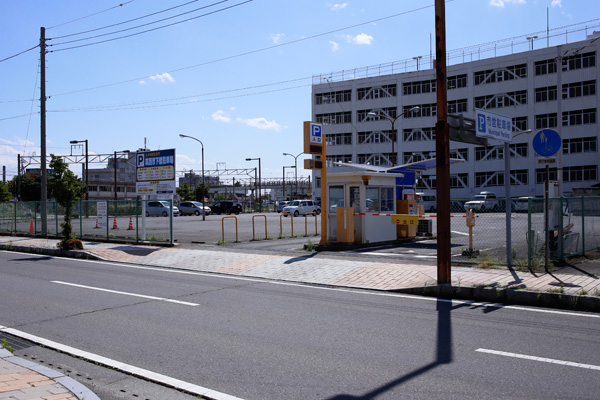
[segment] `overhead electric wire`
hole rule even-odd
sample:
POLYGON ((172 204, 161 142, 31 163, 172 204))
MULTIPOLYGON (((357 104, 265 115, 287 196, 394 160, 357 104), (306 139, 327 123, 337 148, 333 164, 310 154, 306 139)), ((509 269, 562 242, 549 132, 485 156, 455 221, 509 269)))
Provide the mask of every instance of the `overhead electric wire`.
POLYGON ((26 50, 25 50, 13 55, 0 60, 0 62, 3 62, 18 56, 28 52, 35 49, 39 47, 39 44, 37 45, 26 50))
POLYGON ((75 33, 54 37, 51 39, 60 39, 80 35, 97 31, 125 24, 146 18, 178 8, 200 1, 201 0, 193 0, 188 2, 156 12, 139 17, 117 23, 101 27, 75 33))
MULTIPOLYGON (((154 28, 118 37, 90 43, 54 50, 49 51, 52 52, 56 52, 75 49, 99 44, 113 41, 131 37, 154 31, 169 27, 204 17, 224 11, 249 3, 255 0, 246 0, 246 1, 214 11, 180 21, 154 28)), ((49 46, 54 46, 63 44, 65 43, 56 43, 49 46)), ((224 0, 214 4, 218 4, 230 0, 224 0)), ((79 40, 85 40, 84 38, 79 40)))
POLYGON ((111 10, 117 8, 121 7, 127 4, 131 3, 136 0, 129 0, 131 1, 124 2, 117 5, 101 11, 82 17, 56 25, 53 26, 46 29, 51 29, 69 24, 75 22, 94 16, 111 10))

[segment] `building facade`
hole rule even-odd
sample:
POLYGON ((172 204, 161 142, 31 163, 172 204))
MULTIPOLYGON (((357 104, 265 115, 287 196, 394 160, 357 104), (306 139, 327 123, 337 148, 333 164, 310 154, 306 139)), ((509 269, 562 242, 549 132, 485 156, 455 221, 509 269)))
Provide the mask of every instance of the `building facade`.
MULTIPOLYGON (((583 41, 447 66, 448 113, 474 118, 476 108, 511 117, 513 125, 513 140, 510 145, 511 168, 510 179, 512 197, 544 195, 545 167, 537 165, 537 156, 531 144, 534 135, 543 128, 555 129, 562 137, 562 151, 557 152, 558 166, 550 169, 550 180, 562 180, 563 195, 571 195, 574 188, 588 187, 600 182, 598 175, 599 155, 598 94, 597 84, 600 74, 597 57, 600 43, 600 33, 595 33, 583 41), (531 133, 518 135, 529 128, 531 133)), ((408 163, 435 157, 435 127, 437 116, 435 68, 415 71, 333 82, 326 78, 314 84, 312 90, 312 121, 323 123, 323 132, 326 136, 328 173, 349 171, 348 167, 334 166, 336 161, 385 166, 408 163), (395 122, 393 132, 391 120, 404 112, 395 122), (416 106, 420 108, 415 111, 408 111, 416 106)), ((465 161, 451 165, 451 198, 466 199, 482 191, 494 191, 500 198, 505 194, 504 143, 490 139, 488 147, 455 142, 450 142, 450 156, 465 161)), ((425 190, 436 190, 435 168, 423 173, 418 186, 425 190)), ((320 170, 313 172, 314 197, 320 198, 320 170)))

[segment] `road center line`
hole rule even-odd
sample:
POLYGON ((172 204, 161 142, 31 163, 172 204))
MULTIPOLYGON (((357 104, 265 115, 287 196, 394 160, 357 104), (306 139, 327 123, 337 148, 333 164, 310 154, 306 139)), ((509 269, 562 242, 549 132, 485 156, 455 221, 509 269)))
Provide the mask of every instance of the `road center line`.
POLYGON ((195 306, 199 306, 199 304, 188 302, 170 299, 152 296, 145 295, 126 292, 107 289, 77 284, 60 281, 50 281, 53 283, 82 288, 100 291, 111 293, 124 295, 143 298, 168 302, 174 303, 182 305, 195 306))
POLYGON ((596 370, 600 370, 600 366, 593 365, 561 360, 547 358, 527 355, 487 349, 480 348, 475 351, 479 352, 497 355, 528 360, 548 363, 567 366, 596 370))

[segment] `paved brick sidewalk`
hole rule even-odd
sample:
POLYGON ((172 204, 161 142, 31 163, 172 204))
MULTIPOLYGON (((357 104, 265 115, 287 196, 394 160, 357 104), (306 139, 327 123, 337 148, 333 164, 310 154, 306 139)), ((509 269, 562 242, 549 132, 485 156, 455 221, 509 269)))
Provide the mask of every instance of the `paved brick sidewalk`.
POLYGON ((81 399, 90 400, 100 400, 95 394, 71 378, 67 377, 62 374, 50 369, 20 358, 14 356, 8 351, 4 349, 0 349, 0 400, 77 400, 81 399))

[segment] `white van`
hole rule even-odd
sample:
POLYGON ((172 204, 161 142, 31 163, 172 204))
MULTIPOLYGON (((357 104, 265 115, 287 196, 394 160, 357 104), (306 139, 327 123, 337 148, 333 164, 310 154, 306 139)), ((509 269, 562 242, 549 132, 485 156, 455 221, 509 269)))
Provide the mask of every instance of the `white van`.
POLYGON ((417 205, 423 205, 426 212, 435 212, 437 208, 437 197, 435 192, 429 193, 425 192, 415 193, 418 200, 417 205))

